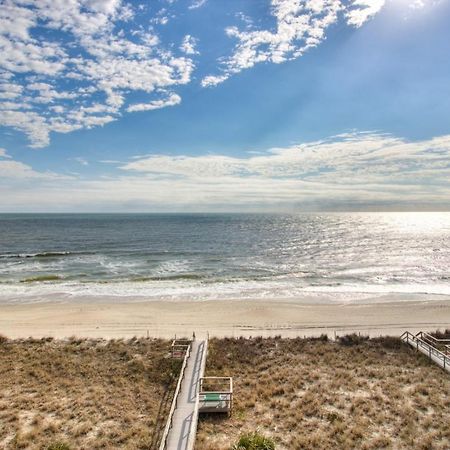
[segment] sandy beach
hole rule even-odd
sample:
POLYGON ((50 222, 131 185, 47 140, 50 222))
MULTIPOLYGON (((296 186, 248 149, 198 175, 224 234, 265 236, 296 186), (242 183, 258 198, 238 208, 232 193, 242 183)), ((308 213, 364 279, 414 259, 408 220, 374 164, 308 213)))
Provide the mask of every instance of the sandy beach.
POLYGON ((284 300, 171 301, 123 302, 111 301, 93 302, 88 299, 74 303, 60 303, 0 304, 0 334, 13 338, 52 336, 58 338, 73 336, 114 338, 140 336, 171 338, 176 335, 190 335, 194 330, 197 335, 224 336, 308 336, 326 333, 331 337, 354 332, 373 336, 384 335, 399 335, 405 330, 436 330, 450 327, 450 298, 436 300, 386 301, 375 303, 366 302, 362 304, 314 304, 294 299, 284 300))

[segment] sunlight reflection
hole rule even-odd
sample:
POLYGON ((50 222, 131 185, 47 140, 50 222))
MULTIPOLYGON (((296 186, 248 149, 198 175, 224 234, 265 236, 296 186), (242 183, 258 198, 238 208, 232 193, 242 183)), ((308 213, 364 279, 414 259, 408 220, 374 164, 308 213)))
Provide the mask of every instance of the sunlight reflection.
POLYGON ((387 223, 401 232, 412 233, 420 232, 421 234, 426 233, 435 233, 440 232, 446 229, 450 229, 450 212, 397 212, 395 213, 389 213, 383 214, 383 218, 387 223))

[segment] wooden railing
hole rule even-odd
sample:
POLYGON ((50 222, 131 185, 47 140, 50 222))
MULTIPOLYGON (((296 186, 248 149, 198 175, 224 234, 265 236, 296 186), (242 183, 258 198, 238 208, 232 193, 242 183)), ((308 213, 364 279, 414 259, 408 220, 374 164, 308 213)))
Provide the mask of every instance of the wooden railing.
POLYGON ((230 415, 232 410, 233 402, 233 377, 208 376, 200 379, 199 402, 199 412, 225 412, 230 415), (205 382, 208 387, 205 389, 205 382))
POLYGON ((177 358, 182 359, 184 356, 187 349, 191 344, 191 340, 187 339, 174 339, 172 343, 171 348, 172 358, 177 358))
POLYGON ((159 448, 159 450, 166 450, 168 435, 169 437, 169 432, 172 427, 173 418, 174 412, 177 406, 179 391, 180 393, 181 384, 183 380, 188 359, 190 355, 191 349, 191 344, 187 344, 186 347, 185 353, 181 369, 176 388, 169 413, 168 417, 159 448))
POLYGON ((421 332, 416 335, 406 331, 401 335, 401 339, 405 342, 411 345, 423 353, 427 355, 431 359, 436 362, 443 368, 448 371, 450 370, 450 357, 441 351, 436 348, 435 346, 423 339, 424 333, 421 332))
POLYGON ((434 336, 433 336, 428 333, 422 331, 418 333, 417 332, 416 336, 429 343, 435 347, 438 348, 440 347, 445 349, 444 353, 449 356, 450 354, 450 339, 438 338, 434 336))

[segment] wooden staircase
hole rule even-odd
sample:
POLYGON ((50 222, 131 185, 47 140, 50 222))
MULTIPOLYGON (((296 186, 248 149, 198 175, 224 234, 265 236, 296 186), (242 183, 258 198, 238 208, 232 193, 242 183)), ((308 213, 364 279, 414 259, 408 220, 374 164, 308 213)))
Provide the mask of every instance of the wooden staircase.
POLYGON ((420 332, 414 335, 406 330, 401 336, 401 339, 406 343, 427 356, 440 367, 450 373, 450 339, 438 339, 428 333, 420 332))

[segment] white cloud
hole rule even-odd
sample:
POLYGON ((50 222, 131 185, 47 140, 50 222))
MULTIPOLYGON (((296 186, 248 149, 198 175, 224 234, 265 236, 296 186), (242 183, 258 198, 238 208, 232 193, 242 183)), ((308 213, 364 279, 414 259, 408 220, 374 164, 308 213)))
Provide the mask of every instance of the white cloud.
MULTIPOLYGON (((423 142, 409 143, 403 140, 384 135, 365 133, 339 135, 329 140, 319 141, 286 148, 276 148, 244 158, 229 157, 221 155, 189 156, 178 156, 174 157, 159 155, 137 159, 123 166, 123 170, 146 173, 185 176, 191 178, 215 178, 223 176, 241 177, 291 178, 315 181, 329 180, 336 184, 366 183, 369 179, 396 184, 402 181, 415 180, 428 170, 450 172, 450 136, 444 136, 423 142)), ((439 178, 434 178, 431 182, 436 183, 439 178)), ((448 184, 446 180, 440 180, 448 184)))
POLYGON ((378 13, 384 5, 385 0, 351 0, 350 5, 342 0, 271 0, 271 12, 276 21, 275 29, 252 29, 243 31, 235 26, 226 28, 226 34, 237 41, 233 53, 228 57, 222 59, 222 73, 218 75, 208 75, 202 81, 202 86, 206 87, 216 85, 226 80, 231 75, 252 67, 256 64, 264 62, 280 63, 302 56, 306 51, 319 45, 326 37, 326 31, 333 24, 337 23, 340 15, 344 14, 348 25, 358 27, 378 13))
POLYGON ((30 166, 20 162, 12 160, 0 160, 0 179, 7 181, 12 180, 45 180, 49 181, 62 180, 68 179, 68 177, 60 175, 50 172, 41 172, 33 170, 30 166))
POLYGON ((340 0, 271 0, 272 8, 272 14, 276 20, 276 30, 259 30, 241 31, 236 27, 230 27, 226 29, 227 35, 238 41, 233 54, 224 62, 224 76, 209 76, 204 79, 202 85, 207 86, 213 85, 225 80, 229 75, 251 67, 260 62, 268 62, 279 63, 302 55, 307 49, 317 46, 325 37, 325 31, 329 26, 337 21, 337 15, 342 6, 340 0))
POLYGON ((0 83, 0 99, 12 99, 16 98, 20 96, 23 90, 23 87, 17 84, 3 82, 5 83, 0 83))
MULTIPOLYGON (((162 102, 158 99, 164 95, 169 96, 175 86, 189 83, 194 66, 192 60, 185 56, 177 56, 170 50, 162 48, 156 34, 130 22, 134 15, 133 5, 121 0, 75 0, 65 1, 43 0, 32 2, 21 0, 6 0, 0 11, 0 50, 2 54, 0 61, 0 106, 2 110, 0 125, 11 127, 28 134, 32 147, 42 147, 48 145, 51 132, 67 133, 74 130, 103 125, 117 119, 125 110, 132 111, 137 109, 125 107, 129 93, 140 92, 156 96, 148 102, 159 107, 174 105, 174 101, 162 102), (60 33, 57 38, 53 36, 54 29, 60 33), (130 23, 127 28, 123 27, 124 22, 130 23)), ((186 40, 183 51, 185 55, 195 50, 193 37, 186 40)))
POLYGON ((354 0, 346 14, 347 19, 347 23, 356 27, 360 27, 368 20, 374 16, 382 9, 385 4, 385 0, 354 0))
POLYGON ((206 77, 202 79, 201 84, 204 87, 210 87, 215 86, 221 83, 230 77, 227 73, 223 75, 217 76, 211 75, 206 77))
POLYGON ((48 127, 45 121, 45 118, 41 117, 38 113, 30 111, 17 111, 11 108, 8 110, 2 110, 0 117, 0 124, 4 126, 8 126, 22 131, 29 136, 31 143, 30 147, 42 147, 49 144, 49 136, 48 127))
POLYGON ((190 35, 186 35, 183 39, 180 49, 186 54, 189 55, 199 54, 199 53, 196 49, 197 41, 195 38, 190 35))
POLYGON ((6 149, 2 148, 0 148, 0 158, 12 158, 7 154, 6 149))
POLYGON ((169 106, 173 106, 181 103, 181 97, 176 94, 171 94, 168 98, 161 100, 157 100, 147 103, 142 103, 130 105, 127 109, 128 112, 145 111, 153 110, 163 108, 169 106))
POLYGON ((81 165, 86 166, 90 165, 89 164, 89 163, 85 158, 81 157, 76 157, 74 158, 72 159, 81 165))
POLYGON ((308 143, 286 148, 277 148, 240 158, 221 155, 179 156, 156 155, 133 160, 121 166, 122 170, 141 175, 132 177, 132 184, 140 182, 152 187, 152 199, 158 198, 161 189, 161 203, 215 206, 222 205, 251 207, 256 204, 275 209, 277 204, 301 204, 313 201, 318 205, 337 205, 348 202, 363 204, 394 202, 429 202, 450 205, 447 196, 450 192, 450 135, 414 143, 389 136, 370 133, 355 133, 343 135, 327 140, 308 143), (163 188, 167 182, 167 191, 163 188))
POLYGON ((208 0, 194 0, 188 8, 191 9, 197 9, 205 5, 207 1, 208 0))
POLYGON ((421 9, 425 7, 425 1, 423 0, 415 0, 410 4, 410 8, 413 9, 421 9))
POLYGON ((61 99, 74 99, 78 97, 78 94, 74 93, 66 92, 58 92, 52 88, 52 86, 46 83, 32 83, 27 86, 28 91, 37 91, 38 95, 33 95, 32 102, 37 103, 43 103, 45 104, 52 103, 56 100, 61 99))
POLYGON ((153 22, 162 25, 166 25, 169 21, 169 17, 167 16, 163 16, 153 19, 153 22))
MULTIPOLYGON (((0 10, 0 125, 11 127, 26 134, 31 142, 31 147, 43 147, 49 144, 51 133, 64 133, 104 125, 120 118, 123 113, 156 109, 181 103, 176 87, 190 83, 194 69, 193 55, 197 55, 197 40, 190 34, 185 34, 181 43, 167 42, 156 33, 161 27, 151 25, 150 17, 145 27, 137 19, 151 8, 124 0, 3 0, 0 10)), ((200 82, 203 87, 217 86, 234 74, 263 62, 279 63, 299 57, 325 40, 327 30, 341 18, 350 26, 358 27, 376 15, 383 7, 385 0, 266 0, 275 24, 269 28, 256 28, 259 22, 242 14, 229 14, 234 18, 238 17, 243 29, 234 26, 226 27, 226 33, 235 44, 230 55, 220 58, 220 69, 218 73, 206 75, 200 82)), ((155 23, 162 24, 175 17, 171 9, 176 3, 166 2, 165 7, 155 11, 153 18, 155 23)), ((199 8, 205 4, 206 0, 192 0, 188 5, 189 10, 199 8)), ((406 0, 413 7, 438 0, 406 0)))

